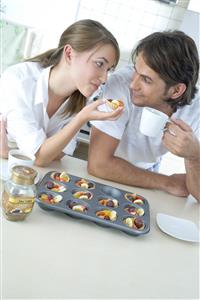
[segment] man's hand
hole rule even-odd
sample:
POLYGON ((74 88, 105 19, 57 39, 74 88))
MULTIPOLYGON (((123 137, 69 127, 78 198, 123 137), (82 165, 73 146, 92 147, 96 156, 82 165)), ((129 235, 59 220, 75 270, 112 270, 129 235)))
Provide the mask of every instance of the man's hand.
POLYGON ((175 174, 168 176, 168 180, 167 180, 165 185, 163 189, 164 190, 169 193, 176 196, 185 197, 189 195, 189 193, 186 184, 186 174, 175 174))
MULTIPOLYGON (((200 183, 200 142, 194 134, 191 128, 185 123, 181 120, 175 120, 173 119, 172 123, 168 124, 167 129, 164 134, 163 139, 163 143, 167 149, 171 152, 176 155, 184 158, 186 173, 186 177, 182 184, 179 180, 179 189, 182 185, 184 191, 184 184, 186 190, 191 194, 200 202, 200 193, 199 189, 200 183)), ((174 174, 170 177, 175 176, 174 174)), ((175 180, 179 178, 174 178, 175 180)), ((170 185, 170 180, 169 183, 170 185)), ((172 186, 173 188, 173 183, 172 186)))
POLYGON ((167 124, 167 128, 163 136, 163 143, 168 150, 172 153, 176 155, 184 158, 188 160, 198 160, 200 159, 199 154, 200 156, 200 144, 197 138, 194 134, 191 128, 191 127, 181 120, 172 119, 172 123, 167 124))

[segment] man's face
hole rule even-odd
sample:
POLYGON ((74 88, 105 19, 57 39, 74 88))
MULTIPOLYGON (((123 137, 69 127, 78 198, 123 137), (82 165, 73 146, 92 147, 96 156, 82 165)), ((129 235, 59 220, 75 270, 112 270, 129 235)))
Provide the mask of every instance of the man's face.
POLYGON ((167 91, 165 82, 161 79, 157 73, 146 64, 141 53, 140 52, 136 59, 135 64, 135 71, 130 86, 132 93, 132 101, 135 105, 143 107, 144 106, 148 106, 159 110, 165 112, 169 110, 169 107, 164 100, 171 98, 171 92, 169 88, 167 91))

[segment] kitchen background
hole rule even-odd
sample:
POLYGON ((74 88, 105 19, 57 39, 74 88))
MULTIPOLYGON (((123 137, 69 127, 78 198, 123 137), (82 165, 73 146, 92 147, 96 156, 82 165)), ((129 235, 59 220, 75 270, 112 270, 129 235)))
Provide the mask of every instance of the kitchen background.
MULTIPOLYGON (((55 1, 43 0, 0 0, 0 39, 1 43, 0 50, 0 74, 4 71, 7 66, 18 62, 23 59, 37 54, 51 48, 57 47, 59 37, 66 27, 75 21, 80 19, 89 18, 97 20, 104 24, 115 36, 119 43, 121 51, 121 58, 118 67, 122 66, 130 62, 130 53, 137 41, 155 31, 169 30, 177 29, 182 30, 191 36, 196 42, 198 49, 200 49, 200 7, 199 0, 103 0, 99 1, 89 0, 59 0, 55 1)), ((183 159, 175 157, 171 154, 167 154, 163 160, 161 167, 161 171, 169 174, 176 170, 176 172, 180 172, 184 171, 183 159)), ((88 126, 85 126, 79 136, 79 146, 74 155, 87 160, 87 153, 89 137, 87 133, 89 130, 88 126)))

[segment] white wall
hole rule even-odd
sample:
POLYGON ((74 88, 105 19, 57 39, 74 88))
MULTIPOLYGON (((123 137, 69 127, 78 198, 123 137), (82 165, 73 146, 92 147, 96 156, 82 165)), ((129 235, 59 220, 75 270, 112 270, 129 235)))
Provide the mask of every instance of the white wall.
POLYGON ((13 22, 25 25, 33 28, 39 34, 44 34, 44 38, 42 41, 41 50, 50 48, 56 46, 59 38, 62 33, 69 25, 75 21, 77 12, 79 8, 79 0, 59 0, 55 1, 47 0, 1 0, 1 6, 5 12, 1 15, 5 18, 13 22))
POLYGON ((1 5, 5 11, 6 18, 11 19, 12 21, 32 27, 42 29, 54 28, 64 30, 70 23, 74 22, 78 7, 79 0, 59 0, 55 1, 47 0, 1 0, 1 5))
POLYGON ((119 43, 121 51, 121 58, 119 66, 128 63, 130 60, 130 53, 132 49, 139 40, 153 32, 172 29, 179 29, 181 23, 190 0, 179 0, 176 5, 163 3, 157 0, 103 0, 99 1, 89 0, 80 0, 80 7, 77 15, 78 19, 88 18, 93 18, 103 23, 116 37, 119 43))
MULTIPOLYGON (((180 29, 193 38, 196 43, 198 49, 200 52, 200 13, 194 11, 188 10, 185 13, 184 17, 181 24, 180 29)), ((200 1, 199 4, 200 6, 200 1)))
MULTIPOLYGON (((6 18, 18 23, 27 25, 33 27, 37 33, 38 39, 34 42, 32 55, 37 54, 37 51, 41 52, 57 46, 58 40, 61 34, 66 27, 78 19, 89 18, 95 19, 103 23, 115 36, 119 43, 121 51, 121 58, 119 66, 130 62, 130 52, 138 40, 155 31, 170 29, 180 29, 188 5, 190 0, 179 0, 177 5, 162 3, 157 0, 101 0, 97 1, 93 0, 59 0, 55 1, 47 0, 0 0, 5 7, 5 14, 6 18), (40 34, 44 35, 42 40, 40 34)), ((191 19, 191 23, 195 20, 191 19)))

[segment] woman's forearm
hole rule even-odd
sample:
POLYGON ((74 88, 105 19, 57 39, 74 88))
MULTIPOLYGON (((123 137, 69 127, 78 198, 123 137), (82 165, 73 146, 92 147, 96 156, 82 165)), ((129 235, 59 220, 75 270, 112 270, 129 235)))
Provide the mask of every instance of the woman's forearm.
POLYGON ((70 123, 69 123, 58 132, 52 136, 46 139, 39 149, 36 154, 36 159, 35 164, 39 166, 46 166, 49 164, 55 159, 60 156, 63 150, 71 140, 77 132, 78 132, 85 122, 84 118, 82 118, 78 113, 71 121, 70 123))

